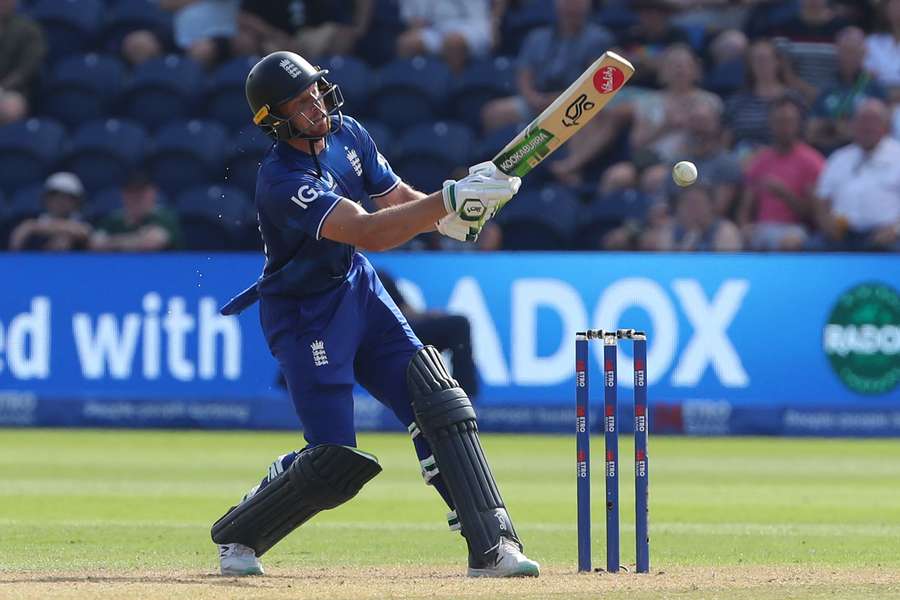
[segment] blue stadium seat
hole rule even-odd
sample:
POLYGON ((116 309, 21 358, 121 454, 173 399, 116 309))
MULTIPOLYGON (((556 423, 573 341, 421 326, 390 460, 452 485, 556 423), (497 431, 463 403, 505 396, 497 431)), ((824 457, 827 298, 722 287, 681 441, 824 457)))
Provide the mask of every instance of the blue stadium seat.
POLYGON ((199 65, 187 58, 172 54, 161 58, 150 60, 136 67, 132 78, 126 86, 122 99, 121 111, 123 115, 135 119, 149 129, 154 130, 169 121, 188 118, 192 115, 198 93, 203 89, 204 73, 199 65))
POLYGON ((440 188, 443 181, 453 176, 455 170, 469 166, 471 150, 474 140, 474 133, 463 123, 441 121, 433 124, 423 124, 407 130, 397 143, 397 147, 392 156, 392 166, 403 179, 415 188, 431 193, 440 188))
POLYGON ((69 127, 75 127, 83 123, 109 114, 113 101, 120 90, 125 74, 125 68, 121 60, 113 56, 90 53, 64 59, 56 65, 43 88, 41 107, 41 113, 59 120, 69 127))
POLYGON ((396 38, 407 28, 400 16, 398 0, 375 0, 372 12, 371 24, 364 36, 356 45, 356 55, 362 57, 370 66, 381 66, 394 58, 396 49, 396 38))
POLYGON ((745 79, 745 64, 743 58, 739 58, 716 65, 711 68, 706 70, 703 80, 702 87, 723 97, 727 97, 741 89, 744 85, 745 79))
POLYGON ((247 196, 240 190, 231 186, 209 185, 193 187, 177 195, 175 204, 179 214, 188 250, 217 250, 243 247, 248 230, 256 230, 256 214, 247 196))
POLYGON ((152 179, 164 190, 173 196, 189 187, 216 181, 222 181, 224 173, 223 161, 227 138, 224 126, 214 122, 197 120, 175 122, 163 127, 153 139, 146 163, 152 179))
POLYGON ((0 251, 7 250, 9 242, 9 236, 18 224, 27 219, 36 217, 44 211, 43 200, 43 184, 35 184, 23 188, 11 197, 8 202, 3 202, 0 197, 0 251))
POLYGON ((450 97, 453 114, 457 120, 463 121, 476 130, 480 130, 481 126, 480 112, 482 107, 487 101, 500 97, 508 96, 515 93, 514 84, 514 66, 512 61, 505 57, 498 57, 488 60, 476 62, 467 67, 460 77, 454 81, 450 97))
MULTIPOLYGON (((82 209, 82 213, 87 220, 93 223, 98 223, 114 211, 122 208, 123 205, 121 187, 117 186, 104 189, 89 195, 82 209)), ((161 189, 157 193, 157 202, 160 206, 169 204, 168 196, 161 189)))
POLYGON ((236 130, 252 122, 252 114, 247 104, 245 93, 245 81, 250 70, 260 58, 255 56, 237 58, 224 64, 215 71, 210 78, 207 88, 206 115, 210 118, 221 122, 231 130, 236 130))
POLYGON ((49 62, 91 49, 101 22, 104 6, 101 0, 41 0, 30 11, 31 17, 39 21, 45 33, 49 48, 49 62))
POLYGON ((53 120, 34 118, 9 124, 0 128, 0 185, 7 193, 29 184, 41 182, 55 166, 59 158, 65 136, 65 131, 62 125, 53 120))
POLYGON ((556 20, 555 3, 544 0, 523 0, 514 8, 510 8, 505 14, 500 28, 501 32, 500 46, 497 54, 504 55, 517 55, 524 39, 532 29, 553 24, 556 20))
POLYGON ((273 144, 273 140, 258 128, 252 125, 241 130, 229 141, 225 158, 225 182, 240 189, 252 198, 255 194, 256 180, 259 164, 263 156, 273 144))
POLYGON ((127 34, 137 30, 147 30, 153 32, 164 41, 171 38, 172 20, 172 13, 162 10, 158 2, 151 0, 122 0, 111 4, 107 12, 107 16, 101 32, 102 46, 109 51, 119 51, 123 39, 127 34))
POLYGON ((367 113, 367 102, 372 73, 366 64, 359 59, 349 56, 335 56, 324 59, 320 64, 320 68, 329 69, 329 74, 325 77, 333 83, 338 84, 347 105, 347 111, 354 115, 363 115, 367 113))
POLYGON ((497 221, 503 232, 503 248, 509 250, 561 250, 567 248, 574 234, 581 210, 579 200, 569 189, 559 185, 549 185, 542 188, 534 189, 530 187, 524 189, 504 207, 497 217, 497 221))
POLYGON ((622 225, 629 220, 643 222, 652 203, 651 198, 635 189, 624 189, 615 191, 595 199, 580 217, 574 245, 576 249, 593 250, 600 249, 603 236, 610 231, 622 225))
POLYGON ((395 148, 395 137, 389 127, 374 120, 366 120, 363 125, 368 132, 375 143, 379 151, 390 160, 393 155, 395 148))
POLYGON ((111 118, 98 120, 87 123, 78 129, 73 136, 70 145, 63 162, 66 168, 79 176, 87 190, 94 191, 107 187, 121 185, 129 174, 140 162, 144 155, 147 137, 143 128, 135 122, 128 120, 111 118))
POLYGON ((472 157, 473 162, 480 162, 490 160, 514 138, 523 128, 525 123, 505 126, 490 132, 481 139, 476 146, 474 154, 472 157))
POLYGON ((372 91, 371 107, 376 118, 392 128, 404 129, 417 124, 433 121, 443 112, 451 79, 449 69, 444 63, 437 60, 423 57, 396 60, 384 66, 378 73, 375 87, 372 91))

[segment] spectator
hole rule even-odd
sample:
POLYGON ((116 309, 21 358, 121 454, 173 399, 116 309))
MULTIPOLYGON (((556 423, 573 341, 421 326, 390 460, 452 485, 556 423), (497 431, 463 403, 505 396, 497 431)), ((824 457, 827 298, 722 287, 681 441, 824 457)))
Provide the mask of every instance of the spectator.
POLYGON ((736 93, 727 99, 725 107, 725 116, 726 124, 732 135, 739 155, 743 155, 760 145, 769 143, 768 129, 769 111, 774 100, 784 95, 790 89, 787 84, 786 67, 783 57, 779 55, 773 43, 765 38, 752 42, 747 52, 745 74, 745 90, 736 93))
MULTIPOLYGON (((193 60, 207 68, 213 67, 232 55, 231 42, 237 32, 236 25, 238 0, 157 0, 162 8, 173 13, 174 42, 177 47, 193 60)), ((140 30, 129 33, 123 40, 122 53, 131 64, 137 64, 161 55, 164 50, 164 41, 159 39, 156 33, 146 30, 140 30)))
POLYGON ((636 24, 618 36, 619 45, 635 67, 635 73, 630 81, 629 86, 656 88, 661 81, 659 72, 665 51, 674 44, 690 42, 682 30, 673 26, 671 17, 677 8, 668 0, 635 0, 630 3, 632 8, 637 14, 636 24))
POLYGON ((30 98, 47 49, 42 28, 31 19, 17 13, 17 0, 0 0, 0 125, 23 119, 28 115, 30 98))
POLYGON ((900 0, 886 0, 882 5, 881 9, 880 32, 869 35, 867 42, 867 52, 865 62, 866 69, 871 72, 882 85, 889 89, 892 101, 900 101, 900 0))
POLYGON ((815 103, 808 128, 808 137, 811 143, 823 152, 827 154, 839 147, 851 142, 849 121, 859 104, 867 98, 886 99, 886 93, 880 84, 871 77, 864 69, 863 64, 866 52, 865 33, 857 27, 848 27, 840 32, 837 39, 838 57, 838 83, 825 89, 815 103))
POLYGON ((180 225, 176 214, 168 209, 158 205, 158 189, 144 172, 136 172, 131 174, 122 189, 123 208, 109 215, 98 224, 96 231, 90 240, 90 249, 98 251, 148 252, 178 249, 183 246, 180 225))
POLYGON ((698 167, 699 182, 707 185, 712 189, 716 214, 733 219, 736 215, 737 202, 742 182, 741 166, 736 156, 726 148, 725 133, 722 126, 722 105, 713 103, 702 102, 689 106, 686 135, 675 159, 666 163, 664 171, 667 192, 670 197, 677 194, 677 186, 669 175, 675 162, 688 159, 698 167))
POLYGON ((770 116, 773 144, 756 153, 746 169, 746 185, 738 220, 752 250, 785 250, 796 251, 803 248, 809 236, 806 224, 812 222, 814 214, 814 191, 817 180, 824 166, 824 156, 801 140, 803 107, 789 97, 784 97, 775 103, 770 116))
POLYGON ((312 60, 334 55, 351 54, 358 41, 367 33, 372 17, 374 0, 267 0, 263 2, 256 0, 242 0, 238 20, 238 35, 234 42, 235 52, 244 55, 265 55, 278 50, 290 50, 312 60))
MULTIPOLYGON (((634 97, 627 109, 633 122, 630 144, 633 151, 642 153, 650 157, 635 157, 646 162, 675 162, 687 135, 689 120, 688 109, 699 104, 705 104, 719 110, 722 104, 718 97, 697 87, 701 72, 701 67, 690 47, 684 44, 674 44, 664 55, 659 76, 664 89, 634 97)), ((607 140, 597 135, 580 135, 569 142, 569 153, 567 157, 552 163, 550 169, 563 183, 574 184, 581 180, 581 169, 596 157, 607 140)))
POLYGON ((517 79, 518 95, 489 101, 482 109, 483 130, 488 131, 512 124, 530 121, 552 102, 557 96, 582 74, 589 65, 612 44, 613 38, 607 30, 589 22, 590 0, 556 0, 556 26, 533 30, 524 41, 518 58, 517 79))
POLYGON ((714 209, 713 192, 710 187, 700 184, 696 184, 681 190, 676 200, 676 217, 660 220, 642 236, 641 247, 646 250, 665 251, 739 251, 742 247, 741 237, 738 229, 730 220, 717 216, 714 209))
POLYGON ((825 241, 830 248, 841 250, 897 250, 900 237, 900 168, 900 143, 889 136, 890 114, 886 105, 878 99, 868 99, 859 107, 852 121, 853 143, 834 152, 828 159, 817 185, 819 224, 825 235, 825 241))
POLYGON ((92 229, 82 218, 78 211, 84 195, 84 189, 80 180, 76 175, 66 172, 56 172, 45 180, 43 198, 46 211, 36 218, 23 221, 10 234, 10 249, 14 251, 26 250, 33 251, 58 251, 81 250, 86 249, 92 229))
POLYGON ((401 18, 410 27, 397 38, 397 53, 401 58, 425 54, 440 55, 454 73, 462 71, 469 57, 485 57, 493 46, 493 27, 489 0, 399 0, 401 18))
POLYGON ((791 61, 788 73, 790 85, 801 93, 808 102, 814 101, 821 91, 835 83, 837 52, 833 43, 839 31, 850 25, 848 21, 839 15, 833 8, 830 0, 800 0, 798 14, 772 32, 791 61))
POLYGON ((420 311, 410 305, 391 276, 380 270, 378 276, 387 291, 407 320, 413 331, 425 345, 433 345, 441 352, 450 352, 452 356, 451 364, 453 376, 472 399, 477 397, 479 385, 473 355, 470 325, 468 318, 463 315, 449 314, 443 311, 420 311))

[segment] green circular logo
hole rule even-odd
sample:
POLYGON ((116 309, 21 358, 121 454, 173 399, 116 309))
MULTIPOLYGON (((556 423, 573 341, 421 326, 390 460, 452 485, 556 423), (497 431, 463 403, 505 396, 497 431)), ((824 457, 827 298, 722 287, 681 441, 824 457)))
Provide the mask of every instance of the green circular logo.
POLYGON ((852 288, 840 298, 831 313, 823 335, 823 347, 835 372, 847 387, 859 393, 872 395, 888 393, 900 383, 900 294, 888 285, 877 283, 865 283, 852 288))

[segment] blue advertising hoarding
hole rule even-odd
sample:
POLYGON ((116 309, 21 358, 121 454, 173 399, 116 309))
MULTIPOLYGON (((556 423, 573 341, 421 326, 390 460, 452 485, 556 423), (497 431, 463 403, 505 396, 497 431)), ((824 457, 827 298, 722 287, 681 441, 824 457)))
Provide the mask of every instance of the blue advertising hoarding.
MULTIPOLYGON (((476 402, 484 428, 506 430, 570 431, 574 406, 574 331, 586 328, 633 327, 649 331, 647 369, 653 430, 702 434, 899 435, 900 424, 900 255, 699 255, 543 253, 454 254, 388 253, 370 257, 377 268, 390 272, 412 305, 464 314, 469 318, 482 390, 476 402)), ((238 254, 96 255, 6 255, 0 256, 0 273, 7 289, 0 297, 0 424, 294 428, 298 424, 259 329, 256 307, 237 317, 220 317, 216 308, 257 276, 262 262, 259 256, 238 254)), ((361 428, 395 428, 390 414, 360 391, 356 419, 361 428)), ((631 373, 630 346, 621 344, 619 360, 620 397, 627 411, 631 373)), ((593 370, 601 367, 602 345, 592 348, 593 370)))

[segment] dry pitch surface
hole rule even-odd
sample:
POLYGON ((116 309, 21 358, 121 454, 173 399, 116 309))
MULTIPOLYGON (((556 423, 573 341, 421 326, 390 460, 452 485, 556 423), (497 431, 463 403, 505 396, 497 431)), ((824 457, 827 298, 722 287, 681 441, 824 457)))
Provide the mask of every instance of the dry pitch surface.
POLYGON ((772 598, 809 599, 852 599, 857 598, 900 599, 900 571, 872 569, 854 570, 818 567, 777 569, 766 567, 675 568, 642 576, 627 574, 576 574, 569 570, 554 568, 537 579, 499 580, 471 580, 459 575, 458 570, 408 567, 404 568, 318 568, 298 570, 274 569, 265 577, 243 578, 222 578, 211 573, 186 572, 81 573, 50 576, 30 573, 0 573, 0 598, 58 598, 62 599, 111 598, 194 598, 201 599, 254 598, 308 600, 362 600, 386 598, 421 599, 489 598, 542 599, 547 598, 628 600, 657 599, 747 599, 772 598))

